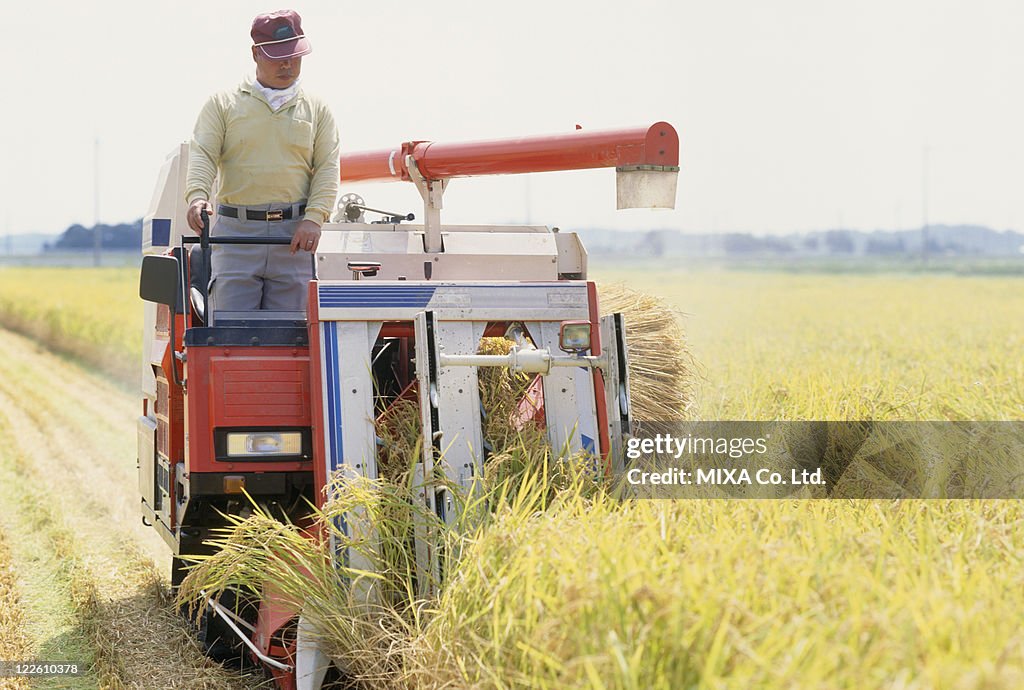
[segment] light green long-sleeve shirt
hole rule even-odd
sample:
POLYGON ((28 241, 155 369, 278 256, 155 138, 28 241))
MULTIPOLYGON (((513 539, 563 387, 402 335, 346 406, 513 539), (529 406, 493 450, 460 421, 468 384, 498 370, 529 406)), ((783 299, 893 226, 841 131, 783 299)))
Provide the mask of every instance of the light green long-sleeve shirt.
POLYGON ((306 200, 305 218, 321 225, 328 220, 333 210, 339 186, 339 139, 334 119, 325 103, 298 90, 296 97, 274 112, 262 93, 247 80, 236 88, 215 95, 208 100, 199 115, 191 142, 185 196, 188 204, 198 199, 209 200, 216 175, 220 173, 219 202, 230 205, 247 206, 306 200))

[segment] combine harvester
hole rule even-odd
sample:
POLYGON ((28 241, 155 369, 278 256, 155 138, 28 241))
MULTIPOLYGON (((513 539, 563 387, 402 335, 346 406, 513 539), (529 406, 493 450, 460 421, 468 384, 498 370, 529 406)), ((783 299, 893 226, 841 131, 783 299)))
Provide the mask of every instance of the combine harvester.
MULTIPOLYGON (((650 127, 458 144, 410 142, 389 150, 344 155, 341 160, 342 183, 401 180, 413 183, 423 197, 423 223, 367 207, 357 195, 343 195, 334 223, 324 225, 306 312, 207 312, 209 252, 221 239, 189 232, 183 195, 189 147, 184 143, 167 158, 145 223, 140 291, 145 307, 142 416, 137 420, 142 519, 162 536, 173 552, 172 586, 184 579, 183 557, 210 552, 204 542, 227 523, 222 514, 247 515, 253 499, 271 513, 303 525, 310 502, 323 506, 331 477, 340 472, 377 479, 375 420, 398 399, 418 400, 422 424, 422 456, 416 468, 424 506, 446 521, 455 518, 447 483, 469 488, 487 460, 477 367, 500 366, 536 375, 529 410, 555 448, 592 453, 609 467, 622 460, 622 445, 631 430, 624 326, 620 315, 599 318, 596 284, 587 280, 587 255, 577 235, 537 226, 450 226, 441 223, 442 198, 449 180, 456 177, 616 167, 618 208, 674 207, 678 162, 678 136, 670 124, 659 122, 650 127), (505 336, 515 342, 507 356, 477 354, 481 337, 505 336), (384 220, 366 223, 365 213, 381 214, 384 220)), ((244 654, 266 666, 280 688, 320 688, 327 661, 307 635, 296 610, 269 596, 241 607, 215 601, 200 622, 199 637, 212 655, 244 654)), ((438 545, 417 533, 417 567, 439 577, 438 545)), ((340 551, 338 557, 358 568, 359 553, 340 551)), ((262 238, 252 243, 288 243, 262 238)))

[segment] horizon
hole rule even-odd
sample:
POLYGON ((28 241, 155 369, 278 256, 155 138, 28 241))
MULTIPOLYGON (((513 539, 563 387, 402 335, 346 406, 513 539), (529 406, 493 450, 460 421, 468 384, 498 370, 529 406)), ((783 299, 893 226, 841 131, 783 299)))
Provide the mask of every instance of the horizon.
MULTIPOLYGON (((699 235, 722 236, 733 234, 743 234, 755 237, 780 237, 790 235, 806 235, 837 232, 847 232, 864 234, 883 233, 921 233, 925 226, 916 227, 863 229, 844 227, 827 227, 805 230, 754 231, 741 229, 715 232, 704 230, 666 227, 634 228, 594 227, 568 228, 559 228, 559 230, 570 232, 618 232, 634 234, 641 234, 659 232, 676 232, 683 235, 699 235)), ((926 229, 972 229, 992 231, 998 234, 1016 234, 1024 236, 1024 231, 1013 228, 997 228, 978 223, 939 223, 929 223, 926 229)), ((92 230, 97 226, 79 222, 72 222, 69 226, 58 232, 34 232, 12 233, 1 236, 15 238, 36 236, 58 238, 74 227, 81 227, 87 230, 92 230)), ((101 227, 114 227, 141 223, 144 219, 140 217, 131 221, 101 222, 101 227)), ((408 225, 416 225, 415 220, 408 225)))

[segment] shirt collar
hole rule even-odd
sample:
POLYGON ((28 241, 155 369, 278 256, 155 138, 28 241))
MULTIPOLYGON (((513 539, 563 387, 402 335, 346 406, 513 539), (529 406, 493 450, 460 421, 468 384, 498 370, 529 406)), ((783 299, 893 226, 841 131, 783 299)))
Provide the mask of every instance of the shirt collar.
POLYGON ((271 108, 275 112, 293 100, 301 91, 301 78, 296 80, 291 86, 286 89, 273 89, 263 86, 253 75, 245 79, 242 85, 242 90, 258 96, 268 104, 271 108))

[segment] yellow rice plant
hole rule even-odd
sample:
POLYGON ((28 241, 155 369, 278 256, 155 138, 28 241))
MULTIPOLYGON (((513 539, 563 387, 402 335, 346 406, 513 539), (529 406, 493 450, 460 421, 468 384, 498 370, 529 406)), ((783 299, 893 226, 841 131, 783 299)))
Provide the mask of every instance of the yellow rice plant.
MULTIPOLYGON (((908 687, 1017 687, 1024 679, 1024 641, 1015 617, 1000 614, 1024 609, 1024 543, 1016 528, 1024 514, 1016 501, 618 501, 602 490, 594 492, 584 470, 553 491, 550 477, 537 467, 503 488, 505 499, 491 498, 488 518, 465 532, 432 525, 461 556, 450 564, 438 596, 399 607, 371 604, 363 593, 379 582, 376 573, 337 567, 326 544, 311 541, 296 528, 251 517, 223 542, 224 551, 205 562, 205 588, 217 581, 259 586, 269 583, 296 601, 318 629, 323 645, 361 687, 668 688, 695 686, 877 688, 899 682, 908 687)), ((376 506, 400 498, 385 486, 360 481, 339 491, 340 503, 319 517, 326 523, 364 509, 367 524, 384 516, 376 506)), ((370 539, 348 536, 350 543, 374 563, 370 539)))
POLYGON ((0 267, 0 325, 32 337, 55 351, 74 357, 122 382, 137 381, 140 373, 142 303, 138 296, 138 269, 126 268, 84 269, 0 267))

